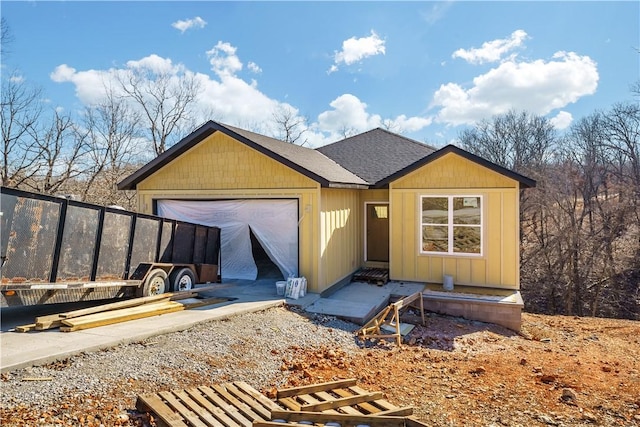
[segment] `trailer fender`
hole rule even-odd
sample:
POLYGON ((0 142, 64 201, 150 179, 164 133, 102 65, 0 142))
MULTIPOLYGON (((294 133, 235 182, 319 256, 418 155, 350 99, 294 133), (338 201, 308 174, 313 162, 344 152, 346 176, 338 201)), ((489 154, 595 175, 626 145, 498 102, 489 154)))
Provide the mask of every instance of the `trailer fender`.
POLYGON ((180 268, 174 269, 171 273, 169 277, 169 282, 171 285, 171 291, 175 292, 184 291, 192 289, 195 285, 196 281, 196 276, 194 272, 189 267, 180 268))

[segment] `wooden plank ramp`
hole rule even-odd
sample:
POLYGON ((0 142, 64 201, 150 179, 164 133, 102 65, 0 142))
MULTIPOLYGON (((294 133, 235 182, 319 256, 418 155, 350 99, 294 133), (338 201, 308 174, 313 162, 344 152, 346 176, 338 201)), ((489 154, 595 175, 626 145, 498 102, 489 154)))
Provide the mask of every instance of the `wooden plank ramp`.
MULTIPOLYGON (((403 325, 400 320, 401 311, 415 305, 419 306, 422 324, 424 327, 425 321, 423 295, 420 291, 396 301, 385 308, 375 316, 361 328, 355 332, 357 337, 364 339, 395 339, 398 346, 402 345, 403 334, 402 333, 403 325), (383 333, 383 329, 387 330, 387 333, 383 333)), ((406 329, 410 331, 412 328, 406 329)))
POLYGON ((398 407, 384 400, 381 392, 369 392, 357 386, 354 378, 330 382, 277 390, 276 400, 272 401, 246 383, 241 381, 181 390, 163 391, 156 393, 139 395, 136 404, 137 411, 151 413, 157 426, 172 427, 222 427, 309 426, 338 425, 342 427, 366 426, 373 427, 422 427, 427 425, 412 416, 413 407, 398 407))
POLYGON ((357 282, 363 282, 371 284, 375 284, 381 286, 387 283, 389 279, 389 269, 373 268, 364 268, 355 273, 353 277, 352 276, 352 281, 357 282))

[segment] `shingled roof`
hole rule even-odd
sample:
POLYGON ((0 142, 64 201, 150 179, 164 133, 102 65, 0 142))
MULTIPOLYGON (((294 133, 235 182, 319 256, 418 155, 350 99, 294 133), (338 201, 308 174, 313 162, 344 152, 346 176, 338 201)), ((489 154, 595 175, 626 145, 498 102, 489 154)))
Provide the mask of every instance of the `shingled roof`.
POLYGON ((413 164, 417 161, 433 153, 436 149, 423 143, 401 136, 380 128, 377 128, 316 149, 373 186, 380 181, 413 164))
POLYGON ((199 143, 214 133, 219 131, 237 140, 316 181, 324 187, 345 187, 368 188, 368 183, 316 150, 285 142, 252 132, 216 122, 209 121, 125 179, 118 184, 118 189, 135 189, 137 184, 199 143))
POLYGON ((212 121, 209 121, 125 179, 118 184, 118 188, 122 190, 136 189, 139 183, 172 161, 216 132, 221 132, 314 180, 323 187, 346 188, 383 188, 396 179, 448 153, 452 152, 520 182, 523 188, 535 186, 535 181, 451 145, 438 150, 428 145, 379 128, 315 149, 306 148, 242 129, 212 121))

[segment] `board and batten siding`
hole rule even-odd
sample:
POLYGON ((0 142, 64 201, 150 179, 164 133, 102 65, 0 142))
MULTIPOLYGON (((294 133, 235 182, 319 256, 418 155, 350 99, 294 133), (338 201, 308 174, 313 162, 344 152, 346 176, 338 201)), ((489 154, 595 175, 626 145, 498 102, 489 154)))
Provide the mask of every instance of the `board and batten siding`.
POLYGON ((442 283, 444 274, 453 276, 454 284, 519 290, 519 186, 518 182, 457 155, 450 153, 390 184, 390 216, 391 220, 390 241, 390 275, 392 279, 433 283, 442 283), (482 256, 420 254, 421 236, 420 224, 421 216, 420 198, 424 195, 482 196, 483 221, 482 240, 482 256))
POLYGON ((319 237, 319 219, 320 185, 315 181, 232 138, 220 132, 216 132, 138 184, 138 206, 140 212, 153 214, 154 200, 167 199, 194 200, 249 199, 297 199, 299 212, 299 273, 308 279, 309 292, 320 292, 319 267, 320 252, 318 243, 319 237))
POLYGON ((355 272, 361 265, 363 257, 363 248, 361 236, 362 224, 362 218, 360 206, 359 190, 323 188, 321 192, 320 227, 320 262, 321 270, 320 274, 321 292, 355 272))

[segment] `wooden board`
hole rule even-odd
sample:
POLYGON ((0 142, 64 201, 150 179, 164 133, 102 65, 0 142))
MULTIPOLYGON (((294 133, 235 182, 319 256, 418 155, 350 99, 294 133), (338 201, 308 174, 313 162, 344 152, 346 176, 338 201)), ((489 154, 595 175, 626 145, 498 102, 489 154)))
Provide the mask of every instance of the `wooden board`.
POLYGON ((135 406, 140 412, 151 412, 158 426, 171 427, 198 426, 229 427, 306 426, 310 425, 321 426, 331 422, 338 423, 343 427, 354 427, 360 425, 367 425, 371 427, 426 427, 423 423, 411 416, 413 412, 413 407, 398 407, 384 400, 379 392, 369 392, 356 386, 354 378, 337 381, 277 390, 277 401, 272 401, 246 383, 241 381, 181 390, 163 391, 158 393, 139 395, 135 406), (305 405, 315 405, 315 410, 299 410, 305 405), (298 409, 291 410, 292 405, 298 409))
POLYGON ((355 273, 353 277, 352 276, 352 281, 359 282, 363 282, 372 284, 376 284, 381 286, 387 283, 389 279, 389 269, 373 268, 364 268, 355 273))
POLYGON ((153 303, 119 310, 115 310, 62 320, 63 326, 59 328, 63 332, 69 332, 113 324, 172 312, 184 310, 184 306, 176 302, 167 301, 165 302, 153 303))
POLYGON ((35 321, 37 330, 44 330, 59 327, 63 325, 62 320, 72 318, 103 312, 125 308, 133 307, 149 303, 165 300, 169 301, 169 295, 163 294, 146 297, 131 299, 112 303, 104 304, 68 312, 36 317, 35 321))
POLYGON ((232 427, 251 427, 254 421, 268 421, 272 410, 281 409, 279 406, 242 381, 232 383, 218 384, 208 387, 203 386, 186 390, 176 390, 149 394, 139 395, 135 407, 140 411, 153 413, 161 426, 174 427, 181 427, 185 425, 200 425, 232 427))
POLYGON ((189 289, 191 290, 167 293, 145 297, 134 298, 116 302, 103 304, 67 312, 35 317, 35 323, 16 327, 16 332, 30 332, 35 330, 39 331, 61 327, 63 331, 78 330, 65 326, 64 320, 82 317, 95 314, 108 312, 155 303, 162 301, 179 301, 187 309, 222 303, 229 300, 226 298, 200 298, 198 293, 219 289, 230 285, 215 285, 189 289))
POLYGON ((404 334, 400 319, 401 311, 407 309, 413 304, 418 304, 421 316, 422 325, 425 325, 423 296, 421 292, 416 292, 397 301, 389 305, 376 315, 360 329, 355 332, 357 336, 363 339, 395 339, 398 346, 402 345, 403 336, 409 333, 413 328, 404 327, 404 334))
POLYGON ((413 407, 398 407, 383 399, 381 393, 377 392, 371 393, 360 388, 355 385, 355 379, 347 379, 337 381, 301 387, 278 390, 277 395, 277 403, 293 412, 300 412, 307 408, 321 408, 318 412, 341 413, 366 416, 390 415, 397 416, 408 416, 413 414, 413 407))

